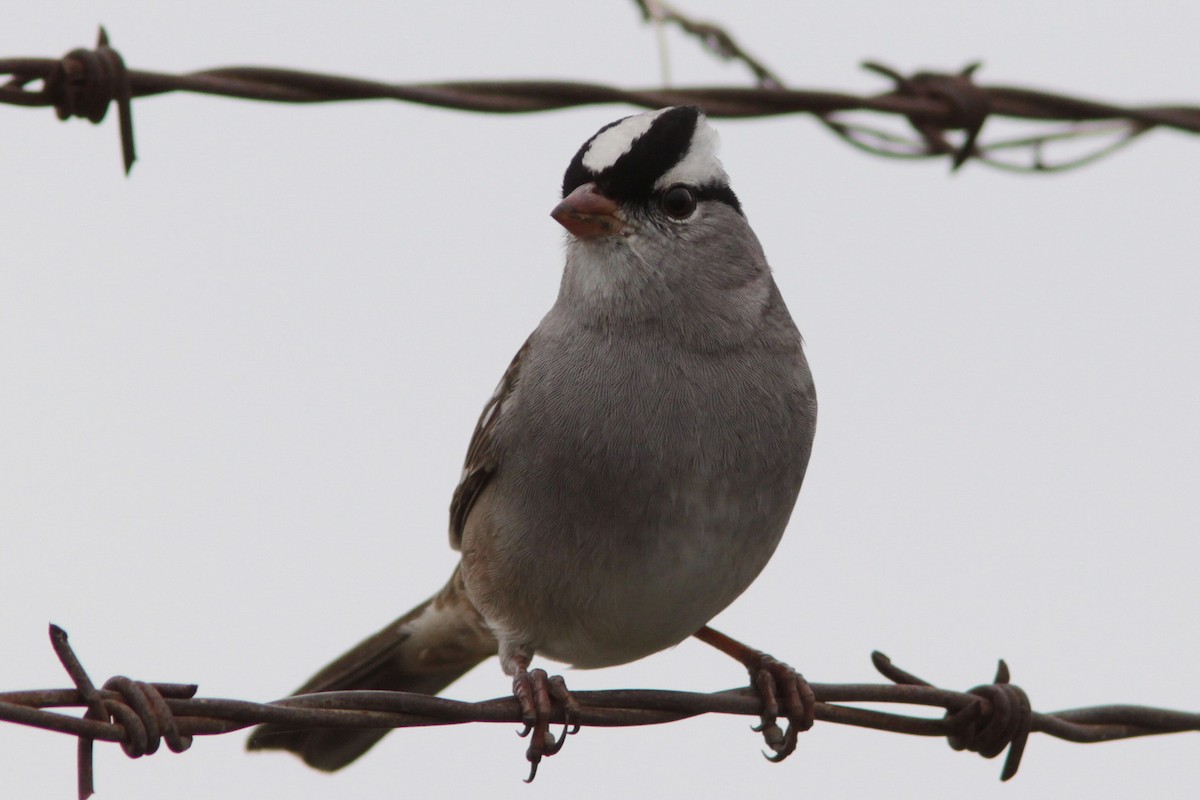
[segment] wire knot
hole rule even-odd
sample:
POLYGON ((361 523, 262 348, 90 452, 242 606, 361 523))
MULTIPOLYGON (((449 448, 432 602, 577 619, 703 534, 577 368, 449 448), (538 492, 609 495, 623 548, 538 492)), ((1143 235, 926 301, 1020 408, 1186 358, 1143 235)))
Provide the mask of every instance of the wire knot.
MULTIPOLYGON (((947 729, 947 739, 952 749, 973 751, 987 758, 994 758, 1005 750, 1009 750, 1000 778, 1004 782, 1016 775, 1033 722, 1033 711, 1027 695, 1022 689, 1010 683, 1010 674, 1006 663, 1000 659, 993 683, 970 689, 971 701, 956 711, 947 711, 944 719, 947 729)), ((877 651, 871 657, 877 670, 895 684, 932 687, 930 683, 898 667, 885 655, 877 651)))
POLYGON ((107 32, 102 26, 99 31, 96 49, 92 50, 82 48, 71 51, 62 58, 45 77, 43 91, 54 107, 59 120, 81 117, 97 124, 103 120, 111 103, 117 102, 125 170, 128 174, 136 157, 132 127, 131 98, 131 83, 123 58, 109 43, 107 32))
POLYGON ((114 676, 103 685, 103 689, 116 692, 121 699, 103 699, 104 711, 124 729, 124 736, 121 741, 122 748, 128 757, 137 758, 155 753, 164 738, 171 752, 180 753, 191 747, 192 737, 180 734, 171 710, 159 690, 152 684, 133 680, 123 676, 114 676))
MULTIPOLYGON (((150 684, 119 676, 109 679, 101 690, 97 689, 71 647, 66 632, 53 623, 49 629, 52 647, 75 686, 80 698, 87 707, 84 719, 106 723, 115 722, 121 731, 119 740, 125 753, 133 759, 156 752, 164 737, 170 750, 177 753, 189 748, 193 738, 181 733, 163 694, 176 699, 193 697, 199 687, 193 684, 150 684)), ((93 738, 79 737, 77 759, 78 798, 86 800, 94 793, 93 758, 93 738)))
POLYGON ((976 153, 975 144, 991 109, 991 102, 987 93, 973 82, 973 75, 981 66, 980 62, 972 63, 956 74, 931 72, 920 72, 907 77, 890 67, 874 62, 865 62, 863 68, 890 78, 894 84, 893 93, 897 95, 934 100, 942 104, 948 114, 947 120, 941 123, 909 117, 909 122, 924 140, 928 154, 951 154, 953 169, 957 169, 976 153), (954 146, 944 135, 948 130, 963 130, 964 135, 962 143, 954 146))
POLYGON ((1010 676, 1006 663, 1001 660, 993 683, 972 688, 968 693, 978 699, 957 712, 947 713, 946 719, 953 732, 946 737, 954 750, 968 750, 989 759, 1009 750, 1001 776, 1001 781, 1007 781, 1016 774, 1032 726, 1033 712, 1028 696, 1021 688, 1009 682, 1010 676))

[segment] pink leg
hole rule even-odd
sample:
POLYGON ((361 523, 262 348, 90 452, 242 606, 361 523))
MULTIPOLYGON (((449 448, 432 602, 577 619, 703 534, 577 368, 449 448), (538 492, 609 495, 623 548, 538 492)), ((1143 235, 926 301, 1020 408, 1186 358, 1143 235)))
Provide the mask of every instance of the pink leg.
POLYGON ((755 730, 761 732, 766 743, 775 754, 768 759, 779 762, 795 751, 799 733, 813 727, 816 700, 812 689, 802 676, 792 668, 769 655, 743 644, 705 625, 693 636, 736 659, 746 667, 762 702, 761 723, 755 730), (785 732, 775 722, 781 714, 782 699, 782 714, 789 722, 785 732))

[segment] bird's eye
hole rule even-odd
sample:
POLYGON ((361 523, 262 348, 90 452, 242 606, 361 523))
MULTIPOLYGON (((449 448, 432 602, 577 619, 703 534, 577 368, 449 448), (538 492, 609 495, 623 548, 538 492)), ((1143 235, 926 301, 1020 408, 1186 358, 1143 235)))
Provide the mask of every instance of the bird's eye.
POLYGON ((690 216, 696 210, 697 200, 695 194, 691 189, 683 185, 675 185, 666 190, 661 199, 661 206, 665 213, 674 219, 681 220, 690 216))

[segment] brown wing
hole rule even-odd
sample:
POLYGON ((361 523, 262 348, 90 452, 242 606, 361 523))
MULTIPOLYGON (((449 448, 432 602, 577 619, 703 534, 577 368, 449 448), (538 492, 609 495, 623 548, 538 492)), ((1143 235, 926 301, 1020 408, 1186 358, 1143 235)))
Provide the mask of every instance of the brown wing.
POLYGON ((529 346, 529 339, 519 350, 506 370, 492 397, 485 406, 478 421, 468 448, 461 479, 454 492, 450 507, 450 539, 453 549, 459 549, 468 516, 476 500, 495 472, 497 464, 492 439, 492 433, 497 420, 504 411, 503 406, 515 387, 523 357, 529 346))

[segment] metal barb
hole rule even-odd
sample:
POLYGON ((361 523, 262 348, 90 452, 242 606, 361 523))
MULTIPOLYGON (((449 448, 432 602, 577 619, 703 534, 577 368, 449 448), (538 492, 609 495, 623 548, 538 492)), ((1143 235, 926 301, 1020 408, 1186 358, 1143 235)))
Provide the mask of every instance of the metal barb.
MULTIPOLYGON (((193 737, 181 733, 166 697, 183 700, 193 697, 199 687, 191 684, 150 684, 119 676, 111 677, 98 691, 70 645, 66 631, 51 623, 49 630, 52 647, 75 686, 75 692, 79 700, 87 709, 82 721, 102 723, 108 727, 114 720, 117 734, 110 738, 119 742, 125 754, 134 759, 155 753, 164 739, 172 752, 181 752, 189 748, 193 737)), ((94 792, 94 765, 93 748, 96 737, 80 732, 78 736, 77 769, 78 797, 87 800, 94 792)))
POLYGON ((894 69, 876 62, 864 62, 863 68, 889 78, 894 83, 893 94, 936 101, 944 107, 946 113, 942 120, 931 120, 909 115, 909 123, 924 141, 927 155, 951 155, 952 171, 956 171, 978 153, 976 145, 980 133, 992 109, 989 95, 972 81, 972 76, 982 66, 981 62, 971 63, 954 74, 935 72, 921 72, 906 77, 894 69), (952 145, 946 137, 946 131, 961 130, 965 133, 960 145, 952 145))
POLYGON ((133 133, 132 110, 133 89, 129 73, 121 56, 111 45, 107 30, 102 25, 98 31, 96 47, 92 50, 80 48, 72 51, 55 63, 41 76, 43 83, 41 94, 46 104, 54 107, 60 120, 81 117, 97 125, 105 118, 109 105, 116 102, 124 168, 127 176, 137 158, 133 133))
MULTIPOLYGON (((50 624, 49 631, 52 647, 87 708, 84 719, 107 721, 108 715, 96 689, 70 645, 66 631, 55 624, 50 624)), ((94 755, 93 750, 94 738, 80 736, 77 745, 77 793, 79 800, 88 800, 94 793, 94 755)))
MULTIPOLYGON (((1021 688, 1010 683, 1010 673, 1007 663, 1000 659, 992 683, 968 690, 969 701, 957 710, 947 707, 944 718, 947 741, 953 749, 972 751, 990 760, 1006 750, 1008 754, 1000 777, 1004 782, 1015 776, 1033 725, 1034 714, 1028 696, 1021 688)), ((897 684, 915 686, 932 686, 929 683, 895 666, 887 656, 877 651, 871 656, 878 671, 897 684)))

